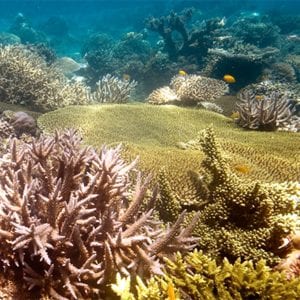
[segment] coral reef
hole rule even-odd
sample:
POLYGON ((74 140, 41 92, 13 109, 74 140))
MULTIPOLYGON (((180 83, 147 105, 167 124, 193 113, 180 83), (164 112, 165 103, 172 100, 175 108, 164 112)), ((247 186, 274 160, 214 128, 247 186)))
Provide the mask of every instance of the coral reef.
POLYGON ((43 111, 50 110, 72 104, 84 104, 88 103, 87 90, 85 86, 80 83, 69 83, 65 77, 58 71, 46 65, 45 61, 39 56, 21 46, 5 46, 0 49, 0 92, 1 100, 5 102, 14 103, 30 106, 43 111))
POLYGON ((137 82, 133 80, 132 81, 124 79, 122 80, 110 74, 107 74, 100 79, 97 83, 96 91, 90 94, 90 99, 95 102, 100 103, 125 103, 129 101, 130 96, 137 84, 137 82))
POLYGON ((18 13, 14 20, 14 21, 10 28, 10 32, 16 35, 20 38, 22 43, 26 44, 27 43, 38 43, 45 42, 46 40, 46 35, 41 32, 32 27, 32 26, 28 20, 22 13, 18 13))
POLYGON ((262 258, 272 265, 278 261, 279 248, 284 238, 295 231, 299 220, 300 183, 294 182, 286 182, 281 184, 247 181, 236 176, 231 170, 223 156, 211 127, 202 133, 200 138, 196 141, 202 148, 206 156, 201 165, 203 169, 198 173, 191 174, 196 192, 196 197, 191 201, 180 200, 181 210, 178 206, 178 199, 168 184, 168 179, 161 180, 160 189, 163 196, 157 206, 162 217, 167 213, 162 207, 168 205, 171 213, 167 219, 172 220, 184 209, 191 211, 200 211, 199 222, 196 229, 197 233, 201 238, 198 246, 205 251, 219 257, 227 257, 231 262, 239 258, 243 260, 251 259, 256 261, 262 258))
POLYGON ((226 74, 232 74, 237 80, 233 87, 235 89, 239 89, 257 80, 262 73, 265 66, 273 62, 280 52, 277 48, 269 47, 261 49, 253 45, 245 44, 237 41, 233 46, 225 49, 223 48, 213 48, 209 49, 209 54, 207 58, 207 63, 203 71, 204 75, 217 78, 222 78, 226 74))
MULTIPOLYGON (((197 75, 177 75, 171 79, 170 87, 165 87, 154 90, 148 97, 147 100, 150 104, 172 104, 192 105, 196 106, 199 102, 211 102, 219 98, 228 92, 228 85, 223 81, 215 79, 197 75)), ((220 112, 220 109, 216 109, 216 111, 220 112)))
POLYGON ((136 103, 117 105, 112 104, 85 106, 72 106, 44 114, 38 118, 38 126, 47 132, 52 132, 56 129, 75 127, 83 133, 85 143, 100 148, 103 142, 114 145, 125 141, 124 154, 130 159, 140 155, 140 168, 157 176, 160 167, 165 166, 171 184, 183 199, 192 188, 189 184, 190 179, 187 175, 189 170, 199 171, 199 161, 203 158, 203 154, 197 150, 187 150, 183 151, 177 148, 177 142, 192 140, 199 130, 206 128, 208 124, 213 124, 225 154, 233 171, 236 164, 245 164, 250 166, 250 172, 238 175, 254 180, 258 179, 270 182, 275 181, 279 182, 299 180, 300 165, 297 160, 300 144, 300 135, 282 132, 247 131, 236 126, 233 120, 209 111, 180 107, 172 105, 164 106, 141 104, 136 103), (273 143, 266 143, 271 138, 273 143))
POLYGON ((190 56, 195 56, 200 62, 207 55, 208 49, 213 46, 213 38, 216 34, 217 30, 223 27, 224 25, 223 21, 218 18, 207 20, 202 25, 202 27, 188 31, 186 24, 191 18, 193 13, 193 9, 186 9, 178 14, 172 11, 168 16, 163 16, 159 18, 149 17, 145 22, 147 28, 158 33, 163 38, 164 44, 164 49, 168 54, 170 59, 176 61, 181 56, 187 57, 190 56), (174 37, 175 30, 181 37, 176 40, 174 37))
POLYGON ((36 289, 54 299, 88 299, 105 295, 106 285, 113 282, 117 272, 127 276, 131 274, 146 277, 152 274, 162 274, 162 258, 180 250, 184 252, 193 248, 197 239, 190 237, 193 225, 182 229, 181 226, 185 213, 181 214, 174 225, 162 230, 162 224, 153 219, 151 208, 155 200, 156 194, 146 195, 151 177, 147 177, 143 180, 140 172, 133 187, 129 172, 135 168, 136 160, 127 165, 120 157, 120 147, 113 149, 103 147, 99 153, 90 147, 80 148, 80 137, 73 131, 66 131, 51 137, 43 136, 30 142, 22 143, 12 139, 9 150, 2 158, 0 164, 0 237, 1 241, 0 264, 3 271, 14 270, 21 273, 24 282, 29 290, 36 289), (148 198, 148 208, 143 214, 140 209, 142 202, 148 198))
POLYGON ((261 48, 269 46, 276 46, 279 38, 279 34, 280 30, 279 27, 273 24, 265 18, 251 17, 247 17, 245 18, 241 18, 234 22, 231 27, 235 35, 246 44, 251 44, 261 48))
POLYGON ((174 295, 172 299, 233 299, 237 300, 254 299, 289 299, 294 300, 298 299, 300 292, 300 278, 288 280, 282 272, 273 272, 262 259, 255 264, 250 261, 241 262, 239 259, 231 265, 225 258, 220 265, 211 258, 198 251, 195 251, 184 257, 178 254, 174 262, 167 260, 166 270, 167 276, 160 278, 153 278, 149 281, 138 278, 137 283, 136 290, 130 290, 130 284, 131 278, 125 278, 118 275, 116 284, 111 287, 122 300, 135 300, 150 299, 157 300, 169 298, 171 293, 174 295))
POLYGON ((153 91, 147 98, 147 102, 151 104, 159 105, 164 104, 171 104, 177 101, 179 101, 178 97, 174 91, 168 86, 164 86, 166 87, 159 88, 153 91))
POLYGON ((178 75, 173 77, 170 84, 171 87, 175 92, 178 96, 182 102, 191 103, 189 102, 197 103, 203 101, 211 101, 211 102, 220 97, 228 92, 228 85, 223 81, 215 79, 197 75, 188 75, 184 76, 178 75))
POLYGON ((236 108, 239 115, 237 122, 238 125, 244 128, 271 131, 279 128, 283 130, 294 131, 300 131, 300 118, 294 115, 293 114, 295 109, 290 107, 291 105, 290 100, 287 95, 283 95, 278 92, 274 92, 268 96, 266 95, 257 95, 251 90, 247 89, 239 93, 240 102, 237 103, 236 108))

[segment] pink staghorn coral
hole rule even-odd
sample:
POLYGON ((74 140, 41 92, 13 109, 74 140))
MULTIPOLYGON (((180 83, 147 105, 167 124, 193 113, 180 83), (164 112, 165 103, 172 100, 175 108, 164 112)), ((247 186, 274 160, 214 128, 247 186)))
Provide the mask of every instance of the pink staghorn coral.
POLYGON ((161 223, 155 221, 151 216, 153 203, 157 194, 154 191, 145 214, 140 212, 140 206, 147 193, 150 175, 144 181, 138 172, 135 188, 129 178, 129 172, 135 170, 136 160, 127 165, 120 157, 120 146, 114 149, 103 147, 99 153, 90 147, 80 148, 80 136, 73 131, 67 131, 63 133, 56 133, 54 137, 42 137, 29 143, 22 143, 12 139, 10 151, 3 156, 0 162, 0 238, 1 242, 0 255, 0 265, 5 270, 12 269, 21 271, 28 289, 38 289, 54 299, 86 299, 103 296, 106 286, 114 280, 116 272, 145 276, 153 274, 162 274, 161 263, 162 257, 178 250, 188 250, 194 247, 196 239, 189 237, 192 228, 180 229, 185 213, 180 215, 175 224, 165 231, 161 228, 161 223))

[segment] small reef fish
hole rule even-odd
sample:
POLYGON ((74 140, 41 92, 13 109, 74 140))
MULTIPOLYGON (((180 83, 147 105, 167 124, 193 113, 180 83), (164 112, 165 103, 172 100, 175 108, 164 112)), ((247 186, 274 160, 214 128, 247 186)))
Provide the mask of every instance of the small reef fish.
POLYGON ((251 170, 251 169, 248 165, 242 164, 238 164, 234 166, 234 169, 240 173, 245 174, 249 174, 251 170))
POLYGON ((176 300, 174 287, 172 283, 168 283, 168 290, 167 288, 168 296, 168 300, 176 300))
POLYGON ((262 95, 257 95, 256 94, 255 99, 259 101, 264 100, 264 96, 262 95))
POLYGON ((187 76, 187 72, 181 69, 181 70, 178 71, 178 75, 183 76, 187 76))
POLYGON ((300 36, 296 35, 298 34, 292 34, 294 35, 289 35, 285 38, 289 41, 294 41, 299 42, 300 40, 300 36))
POLYGON ((236 81, 235 77, 229 74, 225 74, 223 77, 223 79, 226 83, 230 83, 231 84, 236 82, 236 81))
POLYGON ((125 74, 122 75, 122 79, 125 81, 130 81, 131 80, 131 76, 130 75, 125 73, 125 74))
POLYGON ((237 112, 233 112, 230 116, 230 118, 234 120, 239 119, 240 115, 240 113, 236 111, 237 112))

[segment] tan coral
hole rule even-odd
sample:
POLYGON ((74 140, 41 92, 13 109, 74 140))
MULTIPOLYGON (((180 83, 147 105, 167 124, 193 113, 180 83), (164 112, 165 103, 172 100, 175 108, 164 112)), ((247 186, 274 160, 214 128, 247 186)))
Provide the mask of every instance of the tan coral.
POLYGON ((171 87, 179 97, 181 101, 189 103, 197 103, 203 101, 214 101, 228 92, 228 85, 223 81, 211 78, 198 75, 190 75, 182 76, 178 75, 173 77, 170 84, 171 87))
POLYGON ((14 46, 7 46, 0 48, 0 92, 1 100, 9 103, 27 105, 43 110, 51 110, 73 104, 86 104, 88 100, 86 87, 80 83, 70 83, 65 76, 55 68, 47 66, 46 62, 42 58, 20 45, 14 46))
POLYGON ((147 101, 149 103, 158 105, 171 103, 179 100, 176 94, 170 87, 166 86, 163 87, 155 90, 148 96, 147 101))

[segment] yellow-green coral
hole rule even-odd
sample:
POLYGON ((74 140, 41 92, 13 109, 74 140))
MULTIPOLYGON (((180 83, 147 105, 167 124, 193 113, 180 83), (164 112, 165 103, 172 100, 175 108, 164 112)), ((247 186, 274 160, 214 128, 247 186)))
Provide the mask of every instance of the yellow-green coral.
POLYGON ((113 291, 120 296, 121 300, 144 300, 149 299, 153 300, 170 299, 168 296, 168 289, 170 285, 174 288, 176 299, 235 300, 265 299, 280 300, 282 299, 293 300, 299 299, 300 289, 300 278, 289 280, 288 281, 284 273, 272 271, 266 264, 263 259, 254 264, 250 261, 241 262, 239 259, 232 264, 225 260, 219 265, 212 259, 197 250, 184 257, 178 253, 175 262, 167 260, 165 270, 167 274, 163 277, 155 277, 146 283, 138 278, 135 291, 130 290, 130 286, 132 279, 117 277, 117 282, 112 287, 113 291))
POLYGON ((255 178, 272 181, 298 180, 300 172, 300 163, 294 160, 298 155, 298 150, 300 146, 300 135, 292 133, 278 132, 247 132, 237 127, 232 120, 221 115, 209 111, 178 107, 170 105, 164 106, 155 106, 143 104, 130 104, 118 105, 109 104, 105 105, 74 106, 61 109, 45 114, 39 118, 39 126, 48 131, 53 131, 57 128, 75 127, 83 133, 85 143, 99 147, 104 143, 109 144, 126 143, 126 149, 125 154, 128 158, 140 155, 140 167, 146 171, 151 171, 156 176, 161 166, 165 167, 168 178, 173 186, 180 184, 179 196, 184 196, 190 189, 188 171, 192 170, 196 171, 203 156, 199 151, 188 149, 184 151, 177 147, 178 142, 193 139, 199 130, 206 128, 209 124, 213 124, 223 150, 233 170, 237 164, 248 164, 251 171, 247 174, 238 174, 245 177, 255 178))
MULTIPOLYGON (((278 257, 278 250, 285 236, 295 231, 299 220, 300 184, 291 182, 278 184, 247 181, 236 176, 231 170, 225 159, 215 138, 213 130, 211 128, 203 132, 198 142, 201 146, 206 156, 202 163, 198 177, 194 182, 197 192, 198 208, 194 198, 189 210, 201 210, 197 233, 200 238, 199 244, 200 248, 215 255, 228 258, 232 260, 239 258, 256 260, 263 258, 272 264, 278 257)), ((164 196, 164 202, 157 208, 163 211, 160 215, 167 212, 163 209, 165 202, 172 213, 169 218, 174 220, 178 211, 178 201, 172 196, 168 197, 164 196), (173 203, 173 211, 170 202, 173 203)), ((163 195, 172 195, 167 181, 164 177, 160 188, 163 195)), ((190 206, 185 203, 182 209, 190 206)))
POLYGON ((88 102, 87 91, 84 85, 77 83, 69 83, 63 74, 51 67, 47 66, 46 62, 40 57, 22 46, 18 45, 0 47, 0 70, 1 100, 6 102, 32 106, 42 110, 50 110, 72 104, 85 104, 88 102))

